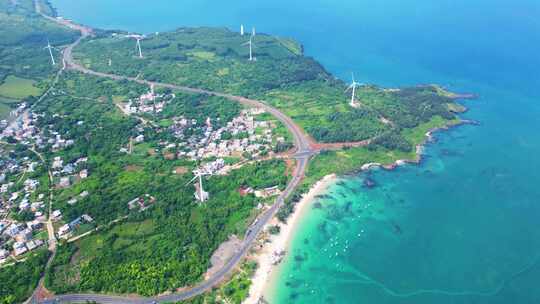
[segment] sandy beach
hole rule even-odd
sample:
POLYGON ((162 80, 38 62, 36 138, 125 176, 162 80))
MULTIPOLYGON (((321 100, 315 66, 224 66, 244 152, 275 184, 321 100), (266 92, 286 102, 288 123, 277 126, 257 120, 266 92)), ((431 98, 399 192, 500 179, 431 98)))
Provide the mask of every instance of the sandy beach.
MULTIPOLYGON (((279 225, 281 229, 279 235, 268 235, 266 238, 268 242, 252 257, 258 264, 258 268, 253 276, 248 298, 242 303, 247 304, 257 304, 259 299, 264 295, 264 291, 268 286, 273 270, 277 267, 273 263, 276 253, 283 252, 288 253, 289 244, 300 221, 306 211, 317 195, 322 194, 337 178, 337 174, 331 174, 326 176, 315 184, 296 206, 295 210, 288 220, 286 224, 281 223, 275 218, 267 225, 266 229, 270 226, 279 225)), ((378 163, 371 163, 365 164, 361 167, 361 171, 368 171, 375 168, 381 168, 392 170, 397 167, 410 163, 418 164, 421 160, 425 144, 433 139, 433 133, 441 129, 448 129, 446 128, 438 128, 426 132, 426 139, 424 143, 416 146, 416 156, 414 159, 402 160, 398 160, 391 164, 385 165, 378 163)))
POLYGON ((264 245, 262 249, 256 254, 254 258, 258 263, 258 267, 252 279, 252 285, 251 285, 248 298, 242 303, 247 304, 256 304, 263 295, 265 288, 267 288, 272 272, 275 268, 273 261, 274 252, 279 252, 286 251, 288 247, 288 243, 292 240, 293 233, 303 215, 314 200, 316 196, 324 192, 336 179, 336 175, 332 174, 326 176, 315 184, 308 193, 304 195, 300 202, 296 205, 295 210, 288 219, 287 224, 280 223, 275 217, 267 226, 279 225, 281 229, 279 234, 268 236, 269 242, 264 245))

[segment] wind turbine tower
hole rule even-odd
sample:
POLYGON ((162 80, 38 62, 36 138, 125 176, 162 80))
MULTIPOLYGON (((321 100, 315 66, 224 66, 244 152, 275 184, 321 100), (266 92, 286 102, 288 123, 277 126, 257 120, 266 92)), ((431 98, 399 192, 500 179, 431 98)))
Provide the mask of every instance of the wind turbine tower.
POLYGON ((45 48, 49 50, 50 57, 51 59, 52 65, 55 65, 56 64, 54 58, 53 54, 52 53, 52 48, 53 48, 50 44, 49 40, 47 40, 47 46, 45 48))
POLYGON ((252 27, 252 35, 253 37, 257 34, 256 33, 255 27, 252 27))
POLYGON ((136 39, 137 43, 137 45, 139 53, 139 58, 143 58, 143 56, 140 42, 142 38, 141 37, 137 37, 136 39))
POLYGON ((241 36, 244 36, 244 26, 245 25, 241 24, 240 31, 241 36))
POLYGON ((203 202, 204 202, 209 199, 209 193, 204 191, 203 186, 203 181, 202 176, 207 175, 211 175, 207 173, 203 173, 199 170, 195 170, 194 172, 195 176, 188 184, 192 183, 194 180, 198 179, 198 186, 196 183, 196 188, 195 197, 198 201, 203 202))
POLYGON ((354 74, 352 74, 352 82, 350 86, 346 89, 346 92, 350 90, 352 90, 351 99, 350 105, 353 107, 358 107, 358 104, 357 104, 355 99, 356 89, 360 84, 361 83, 356 82, 354 76, 354 74))
POLYGON ((253 55, 253 36, 251 36, 248 42, 247 42, 242 45, 249 45, 249 61, 253 61, 254 60, 253 55))

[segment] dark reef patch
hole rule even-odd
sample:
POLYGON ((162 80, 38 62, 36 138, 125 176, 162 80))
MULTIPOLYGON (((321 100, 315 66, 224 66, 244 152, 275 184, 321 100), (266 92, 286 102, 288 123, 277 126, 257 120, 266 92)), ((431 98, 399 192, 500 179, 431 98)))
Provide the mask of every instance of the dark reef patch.
POLYGON ((363 181, 363 187, 369 189, 375 188, 377 185, 376 181, 370 177, 366 177, 363 181))

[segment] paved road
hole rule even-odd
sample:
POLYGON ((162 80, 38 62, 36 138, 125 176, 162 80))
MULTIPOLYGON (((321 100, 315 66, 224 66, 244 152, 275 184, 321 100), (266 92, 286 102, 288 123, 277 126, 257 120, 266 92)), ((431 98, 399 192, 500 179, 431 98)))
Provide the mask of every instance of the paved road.
MULTIPOLYGON (((87 74, 117 80, 127 80, 151 86, 168 88, 186 92, 219 96, 246 105, 263 108, 283 123, 293 135, 296 152, 293 157, 298 161, 292 178, 286 188, 271 207, 258 217, 257 221, 248 229, 240 248, 225 266, 206 280, 187 290, 171 294, 151 298, 101 295, 97 294, 73 294, 59 295, 52 299, 41 301, 41 303, 81 303, 92 302, 118 304, 157 303, 182 301, 201 294, 216 286, 230 274, 247 253, 265 226, 275 215, 286 199, 296 188, 303 178, 310 158, 316 151, 312 149, 312 143, 299 126, 295 124, 293 120, 275 108, 265 103, 260 101, 218 92, 144 80, 129 77, 98 72, 87 69, 74 61, 72 55, 73 48, 91 33, 88 29, 73 25, 67 25, 66 21, 48 17, 51 20, 73 28, 77 28, 81 31, 82 35, 76 42, 66 48, 63 53, 63 58, 68 69, 75 70, 87 74)), ((38 302, 34 297, 33 302, 38 302)))

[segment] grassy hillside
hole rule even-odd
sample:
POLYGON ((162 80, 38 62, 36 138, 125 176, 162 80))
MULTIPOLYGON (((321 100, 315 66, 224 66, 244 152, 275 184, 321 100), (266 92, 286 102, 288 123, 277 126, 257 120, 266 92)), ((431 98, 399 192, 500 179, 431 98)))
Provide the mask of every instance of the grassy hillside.
POLYGON ((41 90, 35 86, 36 82, 32 80, 21 78, 15 76, 9 75, 0 86, 0 96, 5 97, 9 99, 22 99, 31 96, 36 96, 40 94, 41 90))
MULTIPOLYGON (((0 0, 0 81, 9 75, 12 75, 35 80, 46 77, 52 73, 57 67, 52 67, 48 51, 44 49, 48 39, 53 46, 60 46, 68 43, 72 41, 78 36, 77 32, 72 31, 60 26, 55 23, 42 18, 34 12, 33 1, 29 0, 20 0, 16 1, 4 0, 0 0)), ((60 61, 59 51, 54 51, 58 61, 60 61)))
MULTIPOLYGON (((40 91, 39 87, 45 87, 38 82, 49 78, 61 65, 60 53, 57 49, 53 51, 56 59, 60 64, 52 67, 49 52, 45 48, 48 39, 53 46, 60 46, 69 43, 77 37, 78 33, 67 29, 43 18, 35 13, 33 0, 0 0, 0 95, 14 100, 10 102, 0 99, 0 119, 5 118, 14 104, 27 97, 38 95, 40 91)), ((42 3, 41 7, 48 13, 53 11, 43 0, 38 0, 42 3)))
POLYGON ((347 84, 337 80, 312 58, 303 56, 301 45, 291 40, 261 34, 253 37, 255 61, 249 61, 249 48, 244 44, 250 38, 224 29, 200 28, 182 28, 173 32, 150 35, 141 41, 143 58, 139 58, 135 40, 122 33, 101 32, 95 39, 89 39, 75 50, 75 59, 88 68, 110 73, 141 77, 147 79, 241 95, 261 99, 274 105, 296 121, 315 139, 322 142, 336 142, 359 141, 381 136, 385 139, 378 141, 388 147, 410 151, 413 145, 400 135, 402 129, 412 128, 429 121, 436 115, 450 121, 456 117, 447 105, 454 103, 445 91, 432 86, 388 90, 374 86, 363 86, 359 88, 357 97, 360 107, 354 108, 349 105, 350 93, 346 92, 347 84), (399 141, 395 146, 387 143, 390 139, 399 141))

